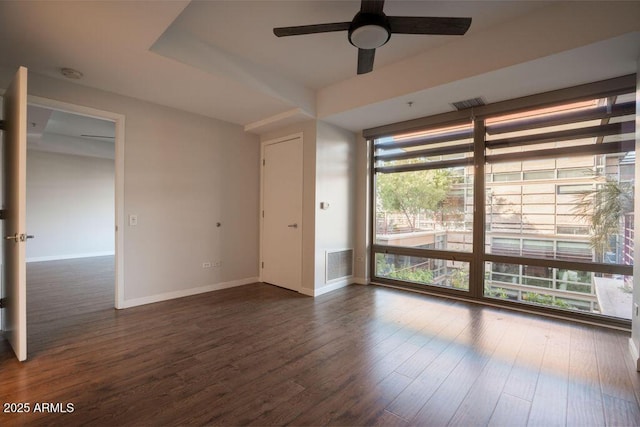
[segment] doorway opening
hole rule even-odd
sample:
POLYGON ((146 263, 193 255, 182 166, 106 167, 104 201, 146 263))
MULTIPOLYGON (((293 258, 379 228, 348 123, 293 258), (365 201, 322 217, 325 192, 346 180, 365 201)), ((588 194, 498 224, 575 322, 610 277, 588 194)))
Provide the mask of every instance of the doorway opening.
POLYGON ((27 275, 28 323, 41 333, 43 327, 52 329, 47 335, 53 340, 61 339, 65 328, 76 326, 72 318, 84 323, 102 311, 122 307, 123 293, 121 250, 122 232, 118 226, 122 218, 122 155, 124 118, 118 115, 46 99, 29 97, 27 112, 27 227, 35 237, 26 247, 27 275))

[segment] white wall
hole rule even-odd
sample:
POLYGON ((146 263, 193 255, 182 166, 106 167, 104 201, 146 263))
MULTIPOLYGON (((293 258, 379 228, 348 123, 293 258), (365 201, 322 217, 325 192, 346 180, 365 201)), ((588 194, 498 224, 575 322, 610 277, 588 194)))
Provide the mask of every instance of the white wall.
POLYGON ((27 262, 106 255, 114 253, 114 160, 27 150, 27 232, 37 237, 26 244, 27 262))
POLYGON ((344 249, 354 249, 355 243, 357 177, 356 158, 356 134, 318 120, 317 125, 316 157, 315 216, 315 283, 314 294, 318 295, 330 289, 352 283, 352 278, 326 283, 326 252, 344 249), (321 202, 327 202, 330 207, 324 211, 320 208, 321 202))
POLYGON ((303 133, 303 241, 302 292, 309 295, 318 295, 349 283, 353 282, 353 278, 342 281, 326 283, 325 276, 326 250, 332 250, 354 248, 355 242, 357 178, 356 159, 356 135, 350 132, 330 124, 313 120, 309 120, 261 135, 261 141, 267 141, 299 133, 303 133), (329 210, 320 210, 321 201, 329 202, 330 206, 329 210))
POLYGON ((355 262, 354 273, 356 282, 362 284, 368 284, 370 278, 369 265, 370 250, 369 226, 370 220, 369 209, 370 197, 369 193, 371 185, 369 179, 370 170, 369 161, 369 148, 366 141, 362 136, 358 136, 356 143, 356 198, 355 255, 355 262))
MULTIPOLYGON (((82 86, 30 73, 28 94, 125 115, 124 174, 124 214, 138 214, 138 227, 124 226, 124 306, 130 306, 255 281, 258 275, 259 138, 245 132, 241 126, 82 86), (202 269, 203 261, 222 261, 221 268, 202 269), (215 227, 219 220, 223 227, 215 227)), ((7 87, 14 70, 2 68, 0 72, 0 87, 7 87)))

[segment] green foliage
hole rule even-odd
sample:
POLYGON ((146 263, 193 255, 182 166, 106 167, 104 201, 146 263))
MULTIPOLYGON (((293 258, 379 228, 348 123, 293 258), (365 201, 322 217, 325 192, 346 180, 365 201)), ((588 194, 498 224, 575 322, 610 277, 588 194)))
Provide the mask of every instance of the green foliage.
POLYGON ((420 171, 380 174, 376 176, 377 199, 382 209, 388 212, 400 212, 404 214, 412 230, 416 230, 414 216, 421 212, 429 211, 433 212, 441 208, 454 180, 448 170, 418 170, 420 171))
POLYGON ((529 302, 546 305, 552 305, 560 308, 573 309, 575 308, 563 300, 559 299, 554 300, 553 296, 540 294, 529 292, 523 295, 522 299, 529 302))
POLYGON ((405 268, 407 269, 398 270, 390 272, 387 277, 394 279, 407 281, 426 284, 431 284, 433 279, 433 275, 432 271, 424 269, 418 268, 405 268))
POLYGON ((508 298, 508 295, 506 291, 502 288, 497 288, 493 287, 485 286, 485 295, 488 296, 497 298, 506 299, 508 298))
POLYGON ((581 218, 591 224, 591 234, 590 241, 591 245, 600 256, 610 250, 610 238, 620 233, 622 218, 634 210, 634 187, 631 183, 608 180, 594 191, 582 194, 574 212, 581 218))
POLYGON ((451 273, 450 278, 452 287, 458 289, 468 289, 469 283, 469 272, 465 270, 461 269, 456 269, 451 273))
POLYGON ((412 266, 407 262, 400 266, 388 262, 383 254, 377 254, 376 259, 376 274, 388 278, 413 282, 427 284, 431 284, 433 280, 433 272, 423 268, 412 266))

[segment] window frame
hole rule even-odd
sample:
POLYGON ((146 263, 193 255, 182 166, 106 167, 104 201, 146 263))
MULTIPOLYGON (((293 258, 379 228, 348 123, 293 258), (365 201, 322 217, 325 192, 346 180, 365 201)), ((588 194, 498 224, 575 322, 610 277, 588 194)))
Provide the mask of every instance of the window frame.
MULTIPOLYGON (((410 289, 422 292, 438 294, 519 310, 533 311, 548 315, 559 316, 581 321, 593 322, 626 329, 630 328, 631 320, 613 317, 600 314, 565 310, 492 298, 484 293, 485 265, 490 262, 507 264, 546 267, 556 272, 562 270, 575 270, 627 276, 633 276, 633 266, 627 265, 553 259, 485 253, 486 210, 485 190, 485 165, 508 162, 564 156, 591 155, 632 151, 636 151, 636 140, 626 140, 596 145, 574 146, 549 149, 538 149, 521 153, 486 154, 489 146, 509 145, 508 141, 489 142, 487 130, 496 136, 514 130, 514 125, 492 125, 487 129, 485 120, 497 115, 520 112, 541 107, 551 107, 563 104, 596 98, 602 98, 635 92, 637 77, 633 74, 616 78, 482 106, 472 110, 457 111, 364 130, 363 134, 369 145, 369 242, 369 271, 371 283, 410 289), (472 165, 474 169, 473 180, 473 211, 472 252, 467 252, 381 245, 375 243, 376 193, 375 179, 376 148, 373 140, 401 133, 414 132, 459 124, 465 121, 473 123, 473 156, 461 159, 432 162, 427 165, 428 169, 455 166, 472 165), (375 263, 376 253, 404 255, 469 263, 469 291, 445 288, 417 286, 411 284, 376 276, 375 263)), ((587 112, 572 113, 556 119, 557 124, 568 123, 581 114, 593 120, 632 114, 635 108, 626 103, 609 109, 599 107, 587 112)), ((425 169, 425 164, 387 167, 385 172, 425 169)), ((596 134, 599 130, 590 128, 566 133, 570 135, 596 134)), ((601 133, 609 133, 622 125, 607 126, 601 133)), ((520 126, 539 126, 536 122, 520 126)))

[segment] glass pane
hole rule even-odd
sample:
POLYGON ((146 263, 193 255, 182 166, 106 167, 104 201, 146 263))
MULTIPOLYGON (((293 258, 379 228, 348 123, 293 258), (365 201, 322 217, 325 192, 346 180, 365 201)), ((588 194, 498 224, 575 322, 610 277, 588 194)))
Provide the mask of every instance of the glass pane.
POLYGON ((473 168, 459 167, 455 168, 424 170, 407 172, 376 174, 376 243, 386 245, 460 251, 472 251, 473 195, 473 186, 470 179, 473 168))
POLYGON ((493 176, 493 181, 496 182, 514 181, 518 181, 522 178, 520 172, 504 172, 502 173, 494 173, 493 176))
POLYGON ((576 147, 610 143, 620 141, 634 141, 634 126, 635 116, 627 112, 607 118, 603 115, 598 115, 596 111, 606 112, 633 102, 623 96, 618 97, 595 99, 527 111, 491 118, 486 121, 487 129, 488 155, 512 153, 576 146, 576 147), (573 116, 572 120, 566 120, 567 116, 573 116), (596 132, 592 131, 597 127, 602 127, 596 132))
POLYGON ((487 175, 498 169, 522 170, 523 176, 522 181, 498 182, 486 180, 486 223, 485 244, 487 253, 540 258, 633 265, 634 171, 629 166, 635 164, 635 152, 520 161, 501 165, 487 165, 487 175), (557 181, 537 181, 525 179, 529 172, 537 173, 551 166, 558 177, 557 181))
POLYGON ((469 263, 429 258, 402 255, 377 253, 376 257, 375 276, 409 282, 414 284, 436 286, 465 290, 469 290, 469 263))
POLYGON ((527 180, 550 179, 556 178, 555 177, 555 171, 551 170, 546 170, 542 171, 538 171, 524 172, 524 179, 527 180))
POLYGON ((574 311, 582 311, 627 319, 631 319, 633 301, 632 296, 633 289, 632 276, 612 275, 584 271, 525 265, 487 262, 484 295, 491 298, 504 299, 574 311))
POLYGON ((577 178, 590 177, 595 176, 595 171, 591 168, 574 168, 570 169, 558 169, 558 178, 577 178))
POLYGON ((465 123, 461 125, 432 129, 380 138, 375 140, 375 167, 383 167, 416 164, 422 164, 426 165, 433 162, 464 159, 473 157, 473 150, 472 127, 470 123, 465 123))

